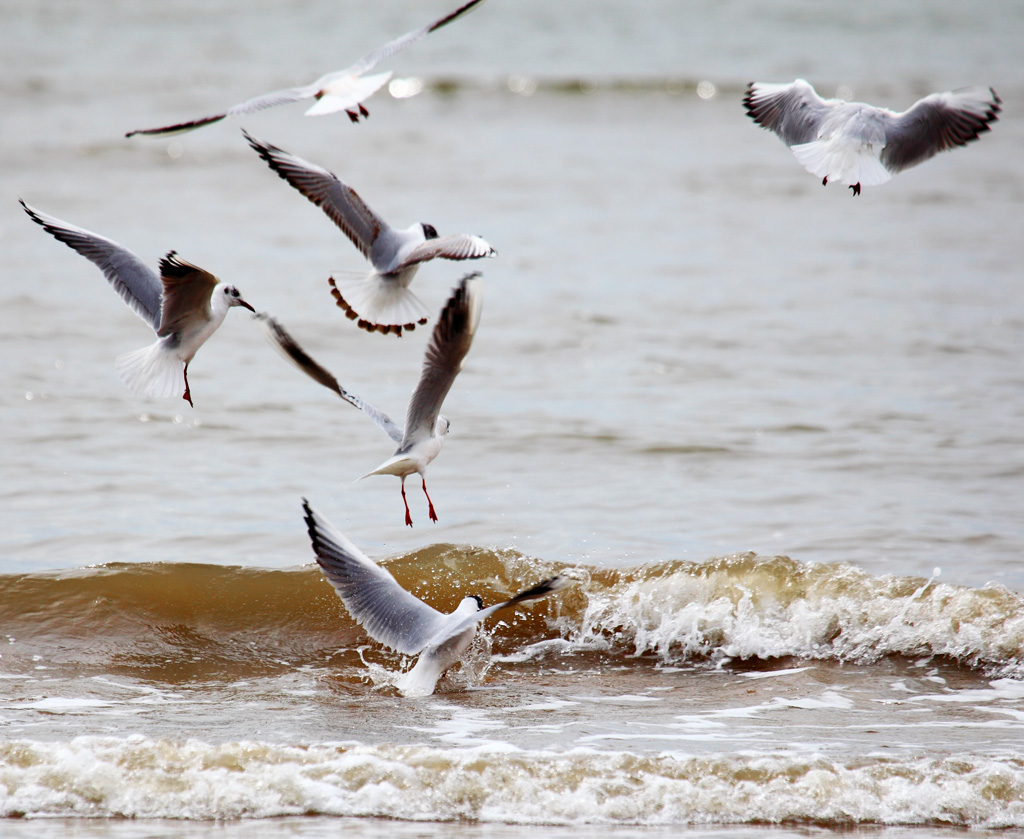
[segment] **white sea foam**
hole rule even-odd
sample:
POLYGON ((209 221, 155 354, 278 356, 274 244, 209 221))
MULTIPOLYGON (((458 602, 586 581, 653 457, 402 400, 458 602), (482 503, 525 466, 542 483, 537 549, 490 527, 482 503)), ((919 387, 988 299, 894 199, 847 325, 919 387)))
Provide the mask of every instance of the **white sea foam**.
POLYGON ((113 703, 107 701, 89 698, 65 697, 49 697, 25 703, 15 703, 8 706, 14 709, 33 709, 57 714, 64 713, 78 713, 95 709, 111 707, 113 703))
POLYGON ((0 816, 161 818, 211 820, 313 814, 528 824, 684 824, 809 822, 837 826, 865 823, 904 825, 959 825, 989 828, 1024 827, 1024 767, 1021 760, 968 755, 900 760, 860 759, 845 763, 814 756, 744 754, 715 757, 578 750, 562 753, 412 746, 280 745, 253 741, 222 744, 188 741, 86 737, 64 742, 11 741, 0 744, 0 816))
POLYGON ((579 644, 593 646, 632 645, 636 654, 653 653, 668 664, 691 658, 738 659, 791 657, 870 663, 888 655, 928 659, 940 655, 1003 677, 1024 676, 1024 598, 995 584, 978 589, 910 578, 872 576, 851 566, 802 564, 784 557, 764 558, 741 554, 700 564, 675 563, 644 567, 604 589, 590 588, 588 603, 576 625, 565 629, 579 644))

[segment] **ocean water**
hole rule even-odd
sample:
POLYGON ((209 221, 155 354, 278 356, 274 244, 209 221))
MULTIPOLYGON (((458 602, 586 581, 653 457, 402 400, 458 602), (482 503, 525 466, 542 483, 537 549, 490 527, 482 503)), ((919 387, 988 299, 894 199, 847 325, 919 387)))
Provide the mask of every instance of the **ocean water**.
MULTIPOLYGON (((1002 3, 703 3, 494 0, 390 60, 396 83, 369 100, 370 119, 306 118, 295 104, 171 138, 123 138, 126 131, 202 116, 262 92, 307 81, 450 9, 445 2, 63 3, 0 4, 0 40, 4 56, 0 222, 0 394, 4 521, 0 541, 0 826, 3 836, 458 836, 688 836, 1005 835, 1024 829, 1024 296, 1021 279, 1024 8, 1002 3), (417 378, 428 328, 397 339, 357 331, 332 304, 326 278, 365 267, 351 243, 249 150, 239 128, 338 173, 390 221, 483 234, 500 255, 483 263, 484 315, 475 343, 444 406, 453 430, 429 475, 440 522, 431 524, 417 480, 407 488, 415 526, 407 529, 394 479, 355 480, 392 453, 379 429, 281 361, 246 312, 235 311, 189 366, 194 405, 136 398, 117 381, 113 358, 152 339, 90 264, 31 224, 15 199, 119 241, 153 264, 170 249, 237 285, 255 308, 275 314, 346 387, 399 418, 417 378), (901 110, 928 92, 988 83, 1004 103, 992 133, 861 194, 822 185, 740 106, 747 81, 788 81, 800 75, 819 88, 901 110), (304 496, 419 597, 448 610, 469 592, 491 602, 566 568, 578 584, 489 626, 431 698, 402 699, 391 684, 412 663, 367 639, 317 572, 300 515, 304 496)), ((429 308, 439 308, 466 266, 428 264, 413 285, 429 308)))

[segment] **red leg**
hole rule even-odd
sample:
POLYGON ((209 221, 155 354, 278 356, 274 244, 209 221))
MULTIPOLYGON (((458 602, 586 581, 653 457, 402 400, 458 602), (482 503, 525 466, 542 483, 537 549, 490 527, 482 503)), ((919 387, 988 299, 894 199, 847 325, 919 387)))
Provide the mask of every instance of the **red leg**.
POLYGON ((359 105, 359 111, 361 115, 365 118, 369 116, 369 112, 361 102, 359 105))
POLYGON ((431 521, 437 522, 438 520, 435 510, 426 488, 425 477, 421 476, 422 480, 422 486, 424 493, 427 498, 429 507, 428 510, 431 521))
POLYGON ((359 120, 359 113, 355 112, 351 110, 345 110, 350 119, 352 123, 357 123, 359 120))
POLYGON ((413 525, 404 487, 404 477, 403 475, 401 485, 401 491, 403 502, 405 505, 405 521, 406 525, 412 527, 413 525))
POLYGON ((190 406, 194 407, 190 394, 189 384, 188 382, 187 373, 188 363, 186 362, 184 366, 184 375, 185 389, 182 398, 188 402, 190 406))

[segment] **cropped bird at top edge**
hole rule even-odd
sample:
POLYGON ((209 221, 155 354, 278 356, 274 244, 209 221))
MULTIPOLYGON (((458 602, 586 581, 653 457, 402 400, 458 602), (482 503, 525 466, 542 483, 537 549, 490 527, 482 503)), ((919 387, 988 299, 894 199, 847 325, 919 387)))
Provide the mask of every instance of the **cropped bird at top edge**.
POLYGON ((478 595, 468 595, 453 612, 446 614, 436 610, 401 587, 390 572, 367 557, 348 538, 303 500, 304 517, 316 559, 326 580, 332 585, 352 618, 377 642, 406 655, 419 655, 415 665, 394 684, 401 694, 407 696, 426 696, 433 693, 437 683, 446 670, 459 661, 472 642, 479 623, 498 612, 566 588, 574 580, 564 575, 558 575, 521 592, 508 600, 486 607, 478 595))
POLYGON ((54 237, 97 265, 126 305, 155 330, 157 341, 151 345, 117 357, 117 370, 123 383, 138 395, 166 398, 181 392, 184 399, 193 406, 187 375, 189 363, 199 349, 220 326, 230 308, 238 306, 254 311, 253 307, 242 298, 237 288, 220 283, 215 276, 178 258, 173 250, 161 259, 159 276, 133 253, 111 240, 38 211, 18 199, 28 216, 54 237))
POLYGON ((925 161, 939 152, 964 145, 990 130, 990 124, 998 119, 1001 101, 992 88, 977 86, 926 96, 902 113, 857 102, 820 98, 808 82, 799 79, 788 84, 750 82, 743 100, 748 115, 757 123, 777 134, 791 149, 799 162, 826 185, 831 181, 838 181, 850 187, 854 195, 859 195, 863 186, 875 186, 889 181, 894 174, 925 161))
POLYGON ((392 73, 388 72, 369 76, 363 76, 382 61, 419 40, 426 35, 459 18, 484 0, 471 0, 454 11, 430 24, 394 39, 368 54, 346 69, 326 74, 310 84, 276 91, 251 98, 220 113, 163 127, 130 131, 124 136, 147 135, 165 135, 181 133, 214 123, 229 117, 256 112, 278 105, 314 98, 316 102, 306 111, 306 115, 322 115, 344 110, 353 123, 370 114, 362 103, 389 81, 392 73))
POLYGON ((440 410, 469 350, 479 321, 482 304, 482 290, 478 272, 462 278, 443 309, 426 348, 420 378, 409 402, 404 432, 387 416, 359 397, 345 390, 334 376, 310 357, 277 320, 264 314, 258 315, 272 344, 292 363, 316 381, 362 411, 399 445, 394 455, 358 480, 374 475, 390 474, 400 477, 406 525, 413 525, 404 487, 406 477, 419 473, 427 500, 430 520, 437 522, 437 516, 426 487, 425 472, 428 465, 439 454, 450 427, 450 421, 440 414, 440 410))
POLYGON ((439 236, 431 224, 417 223, 404 230, 394 229, 369 207, 355 191, 329 171, 252 137, 243 130, 247 141, 272 170, 325 213, 371 263, 374 270, 367 275, 358 275, 346 284, 330 277, 331 292, 338 306, 364 330, 401 336, 403 330, 410 331, 427 322, 427 308, 408 287, 422 263, 437 258, 461 261, 495 256, 496 252, 482 237, 465 234, 439 236), (345 294, 338 285, 345 285, 345 294))

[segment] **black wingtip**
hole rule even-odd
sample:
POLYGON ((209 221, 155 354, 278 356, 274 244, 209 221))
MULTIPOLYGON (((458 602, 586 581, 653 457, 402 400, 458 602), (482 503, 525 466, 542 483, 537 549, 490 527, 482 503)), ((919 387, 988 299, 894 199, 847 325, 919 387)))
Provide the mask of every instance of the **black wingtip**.
POLYGON ((254 150, 269 164, 272 165, 269 155, 271 150, 280 150, 269 144, 257 139, 248 133, 246 129, 242 127, 241 132, 250 146, 254 150))
POLYGON ((484 0, 472 0, 461 6, 453 12, 431 25, 427 30, 429 34, 462 16, 481 3, 484 0))
POLYGON ((532 587, 518 594, 509 601, 506 605, 513 605, 525 601, 539 598, 560 590, 568 586, 573 580, 561 574, 559 574, 532 587))
POLYGON ((245 129, 241 129, 243 134, 250 146, 268 166, 286 182, 291 183, 290 179, 282 168, 279 162, 274 156, 275 154, 288 155, 289 153, 282 149, 269 143, 259 140, 250 135, 245 129))
POLYGON ((43 221, 34 210, 27 205, 22 198, 18 197, 18 202, 31 219, 37 223, 43 226, 43 221))
POLYGON ((304 521, 306 525, 308 534, 313 547, 314 553, 316 553, 319 541, 315 514, 310 505, 307 498, 303 497, 301 498, 304 515, 304 521))
POLYGON ((179 276, 187 272, 192 270, 192 267, 178 258, 176 250, 171 250, 160 260, 159 267, 162 275, 173 276, 179 276))

